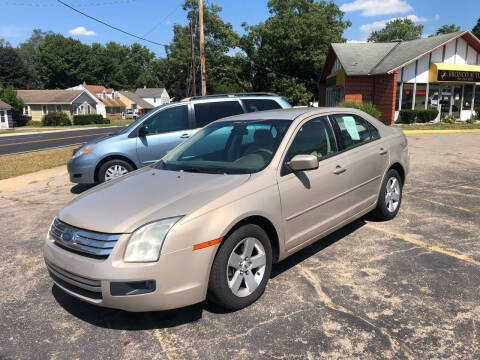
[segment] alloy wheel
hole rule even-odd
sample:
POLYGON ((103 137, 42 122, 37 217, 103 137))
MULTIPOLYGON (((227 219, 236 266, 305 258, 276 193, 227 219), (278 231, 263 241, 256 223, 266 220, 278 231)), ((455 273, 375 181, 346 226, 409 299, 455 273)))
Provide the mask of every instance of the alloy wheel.
POLYGON ((401 193, 400 183, 396 177, 390 177, 387 182, 386 185, 385 201, 388 211, 392 213, 395 212, 399 205, 401 193))
POLYGON ((235 296, 242 297, 248 296, 256 290, 262 281, 264 276, 266 264, 266 257, 265 250, 261 242, 257 238, 249 237, 240 241, 235 247, 229 257, 227 268, 227 279, 229 288, 235 296))

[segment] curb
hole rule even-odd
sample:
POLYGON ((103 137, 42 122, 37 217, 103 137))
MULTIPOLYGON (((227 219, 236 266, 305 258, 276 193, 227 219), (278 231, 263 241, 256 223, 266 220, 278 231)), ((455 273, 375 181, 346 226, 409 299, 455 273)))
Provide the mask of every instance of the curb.
POLYGON ((458 133, 480 133, 480 129, 439 129, 435 130, 434 129, 430 130, 402 130, 406 135, 423 134, 439 134, 458 133))

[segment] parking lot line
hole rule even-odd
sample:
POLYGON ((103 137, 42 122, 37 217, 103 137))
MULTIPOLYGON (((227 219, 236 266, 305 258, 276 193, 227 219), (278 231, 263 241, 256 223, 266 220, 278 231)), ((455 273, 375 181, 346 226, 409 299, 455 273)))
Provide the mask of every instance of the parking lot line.
POLYGON ((407 195, 410 197, 412 197, 416 199, 442 206, 454 208, 458 210, 464 211, 467 212, 472 213, 472 211, 468 209, 458 206, 450 205, 439 202, 432 200, 427 199, 409 194, 407 195))
POLYGON ((398 238, 429 250, 453 257, 470 263, 475 265, 480 266, 480 261, 474 259, 464 254, 444 249, 434 244, 427 243, 413 238, 402 234, 396 233, 392 231, 376 226, 371 223, 367 223, 365 226, 372 229, 377 231, 382 232, 393 238, 398 238))

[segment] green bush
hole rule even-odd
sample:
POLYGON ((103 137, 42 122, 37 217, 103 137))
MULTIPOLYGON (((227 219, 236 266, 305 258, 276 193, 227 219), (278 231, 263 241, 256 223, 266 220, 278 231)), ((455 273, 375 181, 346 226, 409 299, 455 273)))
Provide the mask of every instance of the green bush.
POLYGON ((435 119, 438 115, 438 110, 434 109, 427 109, 425 110, 416 110, 416 122, 421 123, 427 123, 435 119))
POLYGON ((110 124, 110 120, 105 118, 103 118, 103 116, 99 114, 89 114, 87 115, 77 115, 73 116, 73 121, 74 125, 79 125, 98 124, 110 124))
POLYGON ((42 126, 67 126, 72 125, 70 118, 67 113, 63 112, 50 112, 42 117, 42 121, 41 119, 42 126))
POLYGON ((399 115, 400 123, 407 124, 411 124, 415 122, 417 117, 417 110, 407 109, 402 109, 401 111, 400 109, 399 115))
POLYGON ((480 119, 480 107, 475 107, 474 110, 476 115, 476 119, 480 119))
POLYGON ((26 125, 31 126, 38 127, 42 126, 42 122, 41 121, 37 121, 29 120, 26 125))
POLYGON ((16 128, 17 127, 28 125, 28 124, 31 120, 31 117, 29 116, 21 115, 16 119, 18 120, 14 120, 16 128))
POLYGON ((358 109, 365 112, 375 118, 380 118, 381 114, 381 112, 379 111, 375 105, 369 102, 365 103, 359 103, 351 101, 343 101, 336 106, 338 107, 353 108, 358 109))

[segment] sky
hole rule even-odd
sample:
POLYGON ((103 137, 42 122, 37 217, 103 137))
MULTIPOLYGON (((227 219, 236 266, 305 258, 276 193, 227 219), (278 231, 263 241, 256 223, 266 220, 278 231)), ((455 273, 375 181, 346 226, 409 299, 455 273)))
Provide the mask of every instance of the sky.
MULTIPOLYGON (((434 34, 437 28, 444 24, 455 24, 460 26, 462 30, 471 30, 480 15, 480 0, 336 0, 334 1, 345 13, 344 19, 352 21, 352 26, 344 32, 344 36, 349 42, 366 41, 370 32, 382 28, 387 21, 396 18, 407 17, 424 26, 424 36, 434 34)), ((160 57, 166 55, 162 46, 144 42, 107 27, 78 13, 54 0, 0 0, 0 37, 8 41, 14 46, 28 39, 33 29, 38 28, 48 30, 78 39, 85 43, 116 41, 122 44, 131 44, 138 41, 147 46, 160 57)), ((182 0, 62 0, 70 5, 85 13, 126 31, 159 43, 168 43, 173 38, 173 23, 186 24, 186 13, 181 9, 182 0)), ((222 7, 221 15, 224 20, 231 23, 236 31, 243 34, 242 21, 252 25, 266 20, 269 16, 266 0, 211 0, 222 7)))

